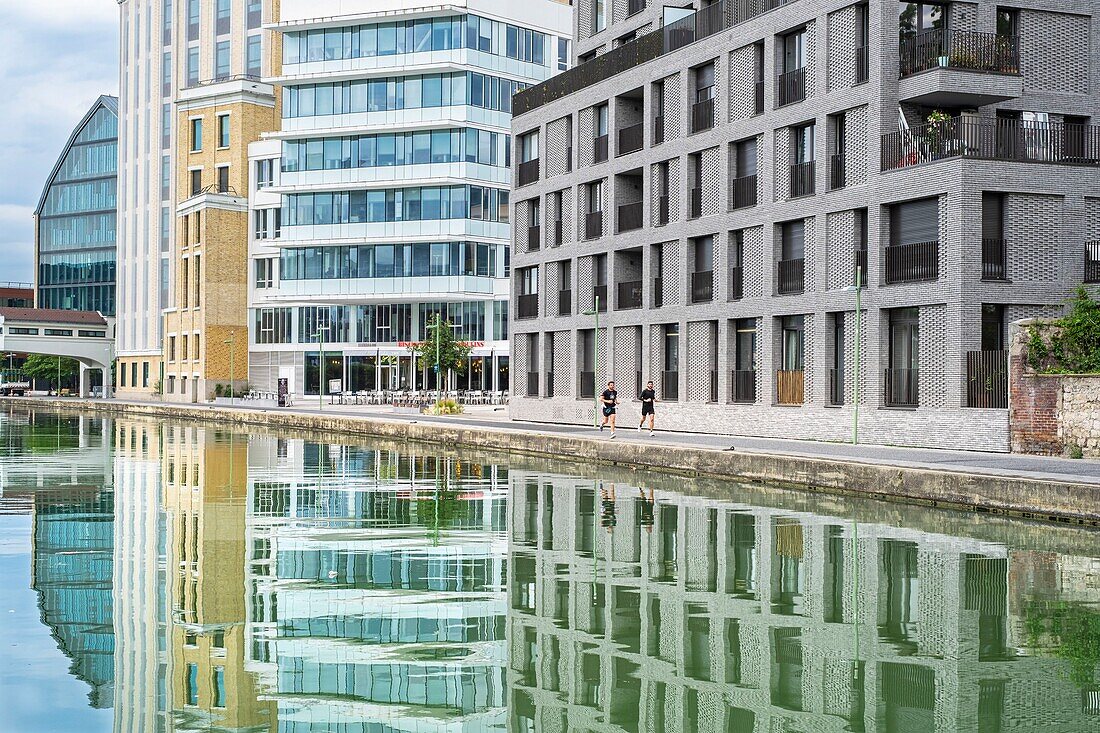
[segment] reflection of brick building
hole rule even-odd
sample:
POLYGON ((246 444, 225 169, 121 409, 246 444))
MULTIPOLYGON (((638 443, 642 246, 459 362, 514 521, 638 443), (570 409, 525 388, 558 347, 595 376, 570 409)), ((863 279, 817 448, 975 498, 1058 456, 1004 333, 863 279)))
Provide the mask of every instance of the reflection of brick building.
POLYGON ((1060 673, 1061 661, 1032 657, 1016 657, 1009 644, 1009 558, 1004 546, 887 526, 672 495, 650 496, 633 487, 512 471, 514 501, 510 516, 509 631, 510 667, 515 681, 509 700, 520 730, 888 730, 978 730, 978 718, 1000 730, 1036 730, 1045 725, 1064 725, 1066 730, 1088 730, 1079 692, 1060 673))
POLYGON ((34 307, 34 292, 31 283, 8 282, 6 283, 0 283, 0 307, 7 307, 30 308, 34 307))

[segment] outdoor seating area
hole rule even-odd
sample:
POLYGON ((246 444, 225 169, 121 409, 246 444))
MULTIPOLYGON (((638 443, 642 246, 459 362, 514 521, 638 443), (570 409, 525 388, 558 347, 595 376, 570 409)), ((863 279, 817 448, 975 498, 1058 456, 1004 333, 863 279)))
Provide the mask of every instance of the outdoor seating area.
POLYGON ((430 405, 442 399, 452 400, 462 405, 506 405, 508 400, 507 391, 473 390, 442 391, 438 390, 381 390, 373 391, 339 392, 327 396, 330 404, 347 405, 404 406, 409 407, 430 405))

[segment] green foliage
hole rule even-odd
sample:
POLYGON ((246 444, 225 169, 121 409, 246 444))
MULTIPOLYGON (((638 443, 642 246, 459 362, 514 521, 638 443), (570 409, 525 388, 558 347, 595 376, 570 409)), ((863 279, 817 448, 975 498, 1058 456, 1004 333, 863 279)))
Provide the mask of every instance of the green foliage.
POLYGON ((1083 690, 1093 690, 1097 688, 1096 670, 1100 660, 1100 613, 1079 603, 1064 601, 1051 602, 1036 601, 1028 603, 1025 609, 1025 627, 1028 633, 1030 646, 1036 647, 1040 645, 1042 636, 1048 634, 1053 644, 1051 651, 1056 657, 1066 660, 1070 666, 1069 676, 1074 685, 1083 690))
POLYGON ((1053 323, 1030 326, 1027 347, 1027 361, 1029 366, 1039 373, 1052 374, 1091 374, 1100 373, 1100 302, 1093 299, 1084 287, 1079 287, 1070 302, 1071 312, 1053 323))
POLYGON ((430 414, 437 415, 453 415, 462 414, 464 410, 463 406, 455 400, 451 399, 440 399, 430 406, 429 410, 430 414))
POLYGON ((163 387, 162 382, 159 378, 152 383, 152 394, 159 396, 163 394, 163 387))
POLYGON ((472 347, 455 339, 454 330, 450 321, 442 320, 441 316, 437 314, 427 325, 425 340, 413 347, 422 364, 436 365, 437 354, 441 372, 452 371, 458 374, 464 373, 468 364, 468 360, 472 347))
POLYGON ((1069 445, 1067 450, 1069 458, 1074 459, 1083 459, 1083 450, 1080 445, 1074 444, 1069 445))
POLYGON ((48 381, 52 384, 57 385, 59 374, 62 381, 74 377, 78 370, 78 363, 75 359, 37 354, 29 354, 23 366, 23 372, 33 378, 48 381))
POLYGON ((234 398, 240 398, 251 391, 251 386, 247 383, 235 390, 232 385, 219 383, 215 385, 215 397, 234 398))
POLYGON ((225 387, 219 383, 215 385, 215 397, 219 398, 223 396, 225 387))

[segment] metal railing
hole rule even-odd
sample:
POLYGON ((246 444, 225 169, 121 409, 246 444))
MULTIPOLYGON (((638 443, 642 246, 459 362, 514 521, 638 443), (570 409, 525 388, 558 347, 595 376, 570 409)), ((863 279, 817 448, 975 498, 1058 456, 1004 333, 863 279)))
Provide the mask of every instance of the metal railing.
POLYGON ((890 284, 934 280, 938 278, 938 240, 900 245, 888 245, 885 249, 885 283, 890 284))
POLYGON ((779 260, 777 275, 777 289, 779 294, 800 294, 804 292, 804 272, 805 262, 804 258, 779 260))
POLYGON ((530 294, 522 294, 517 297, 517 318, 521 319, 534 318, 538 315, 538 293, 532 293, 530 294))
POLYGON ((1086 283, 1096 283, 1100 282, 1100 241, 1091 241, 1085 243, 1084 250, 1084 272, 1083 281, 1086 283))
POLYGON ((615 307, 616 310, 634 309, 642 307, 642 281, 631 281, 621 282, 617 284, 617 295, 615 307))
POLYGON ((572 307, 571 303, 572 299, 572 294, 571 289, 558 290, 558 299, 557 303, 559 316, 569 316, 572 312, 572 307))
POLYGON ((982 238, 982 280, 1002 281, 1007 279, 1006 269, 1007 259, 1007 244, 1005 239, 982 238))
POLYGON ((1058 122, 1033 122, 1007 118, 987 119, 956 117, 912 127, 908 130, 889 133, 881 138, 881 166, 884 171, 950 158, 962 157, 980 159, 1100 167, 1100 126, 1058 122))
POLYGON ((779 405, 800 405, 804 403, 804 372, 800 370, 778 370, 776 374, 776 398, 779 405))
POLYGON ((1018 36, 1004 36, 992 33, 947 29, 934 29, 916 34, 901 41, 899 59, 899 73, 902 78, 923 71, 935 68, 950 68, 976 72, 1008 74, 1018 74, 1020 69, 1020 45, 1018 36))
POLYGON ((869 81, 869 47, 865 45, 855 47, 855 84, 861 84, 869 81))
POLYGON ((594 162, 598 163, 606 161, 608 158, 608 135, 604 134, 594 138, 593 143, 593 154, 594 162))
POLYGON ((844 153, 835 153, 830 156, 830 190, 843 189, 846 185, 846 180, 845 157, 844 153))
POLYGON ((764 88, 765 84, 763 79, 758 79, 755 83, 755 109, 754 114, 757 115, 763 114, 765 105, 764 102, 764 88))
POLYGON ((708 397, 708 401, 711 403, 718 403, 718 371, 713 369, 709 372, 708 397))
POLYGON ((714 99, 710 98, 693 104, 691 110, 691 129, 692 133, 696 133, 713 128, 715 124, 715 108, 714 99))
POLYGON ((527 372, 526 396, 539 396, 539 373, 536 371, 532 372, 527 372))
POLYGON ((566 173, 573 171, 573 149, 571 145, 566 148, 566 156, 565 160, 566 164, 566 173))
POLYGON ((528 227, 528 251, 533 252, 541 249, 541 226, 537 225, 528 227))
POLYGON ((778 108, 804 100, 806 96, 806 69, 804 67, 779 74, 776 79, 776 91, 777 95, 776 106, 778 108))
POLYGON ((658 308, 663 307, 663 279, 659 277, 653 279, 653 307, 658 308))
POLYGON ((661 371, 661 383, 662 399, 668 401, 674 401, 678 400, 678 393, 679 371, 661 371))
POLYGON ((816 170, 815 161, 809 161, 801 163, 795 163, 790 166, 790 189, 792 198, 813 195, 815 192, 815 180, 816 170))
POLYGON ((670 217, 670 200, 667 194, 658 197, 657 226, 663 226, 669 223, 670 217))
POLYGON ((654 118, 653 131, 653 144, 658 144, 664 142, 665 138, 665 123, 664 116, 658 115, 654 118))
POLYGON ((689 189, 689 218, 699 218, 702 214, 702 189, 699 187, 694 187, 689 189))
POLYGON ((1008 408, 1008 352, 1004 350, 967 351, 967 406, 974 408, 1008 408))
POLYGON ((843 375, 836 367, 829 370, 829 390, 828 397, 830 405, 837 406, 845 404, 843 375))
POLYGON ((623 128, 618 131, 617 150, 617 155, 621 156, 630 153, 643 149, 644 123, 638 123, 623 128))
POLYGON ((593 304, 598 303, 597 309, 600 313, 606 311, 608 308, 607 285, 593 285, 593 304))
POLYGON ((729 268, 729 300, 739 300, 743 298, 743 268, 740 266, 733 266, 729 268))
POLYGON ((731 387, 730 389, 731 401, 737 403, 756 403, 756 372, 752 370, 735 370, 731 372, 731 387))
POLYGON ((917 369, 886 369, 884 383, 885 390, 884 399, 886 405, 893 407, 919 407, 919 374, 917 369))
POLYGON ((593 211, 585 214, 585 237, 590 240, 600 238, 603 234, 603 211, 593 211))
POLYGON ((548 370, 545 374, 545 389, 544 393, 546 397, 551 397, 555 396, 554 373, 548 370))
POLYGON ((866 287, 868 283, 868 256, 866 247, 860 247, 855 250, 854 255, 852 278, 852 284, 854 287, 857 283, 857 272, 860 272, 859 283, 860 287, 866 287))
POLYGON ((519 163, 516 170, 517 186, 524 186, 538 181, 540 172, 539 158, 535 158, 531 160, 519 163))
POLYGON ((617 214, 618 224, 618 233, 639 229, 643 226, 643 203, 639 201, 625 204, 618 206, 617 214))
POLYGON ((713 299, 713 270, 697 271, 691 273, 691 303, 698 303, 711 302, 713 299))
POLYGON ((754 206, 757 204, 757 176, 755 174, 738 177, 732 180, 731 191, 732 200, 731 203, 731 208, 736 209, 754 206))
POLYGON ((592 399, 595 397, 595 371, 578 371, 578 397, 592 399))
POLYGON ((562 245, 564 238, 564 230, 563 221, 559 219, 554 220, 553 237, 554 246, 558 246, 562 245))

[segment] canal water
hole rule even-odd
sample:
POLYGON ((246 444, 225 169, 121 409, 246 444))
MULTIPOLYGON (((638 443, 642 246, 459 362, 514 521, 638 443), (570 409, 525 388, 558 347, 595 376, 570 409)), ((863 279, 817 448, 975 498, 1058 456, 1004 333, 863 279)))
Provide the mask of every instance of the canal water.
POLYGON ((17 410, 0 413, 0 728, 15 732, 276 731, 294 733, 657 731, 722 732, 898 731, 903 733, 1100 730, 1100 535, 1091 530, 802 493, 783 489, 403 444, 269 431, 236 432, 210 425, 17 410))

